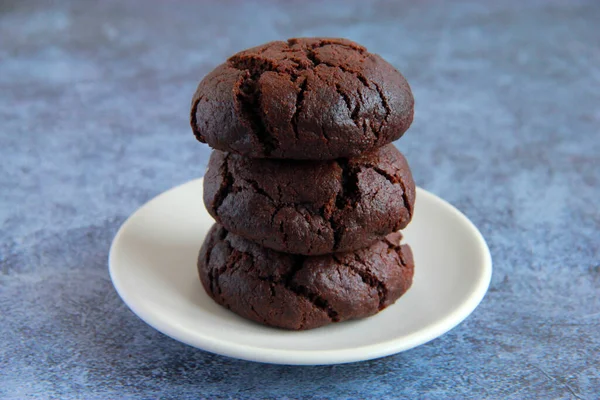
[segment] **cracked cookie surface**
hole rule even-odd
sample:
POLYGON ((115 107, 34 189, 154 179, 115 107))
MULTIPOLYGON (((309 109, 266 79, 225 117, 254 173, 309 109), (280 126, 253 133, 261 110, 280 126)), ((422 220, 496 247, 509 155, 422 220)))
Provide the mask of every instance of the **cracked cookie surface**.
POLYGON ((325 160, 354 156, 386 144, 401 137, 412 123, 414 108, 414 99, 407 81, 394 67, 377 55, 368 52, 364 47, 346 39, 302 38, 272 42, 237 53, 207 75, 200 83, 192 99, 190 122, 196 138, 214 148, 256 158, 276 158, 325 160))
POLYGON ((401 235, 398 231, 366 248, 357 251, 320 256, 304 256, 281 253, 260 246, 228 231, 216 223, 208 233, 198 256, 198 271, 204 289, 216 302, 243 317, 265 325, 294 330, 310 329, 336 322, 367 317, 375 314, 393 303, 408 290, 412 283, 414 265, 412 253, 408 245, 400 245, 401 235))
POLYGON ((245 158, 236 154, 217 151, 212 153, 204 180, 204 203, 209 213, 228 230, 262 245, 276 250, 294 254, 315 255, 354 250, 368 245, 390 233, 404 228, 411 221, 415 199, 415 185, 406 158, 391 144, 357 157, 320 162, 245 158))

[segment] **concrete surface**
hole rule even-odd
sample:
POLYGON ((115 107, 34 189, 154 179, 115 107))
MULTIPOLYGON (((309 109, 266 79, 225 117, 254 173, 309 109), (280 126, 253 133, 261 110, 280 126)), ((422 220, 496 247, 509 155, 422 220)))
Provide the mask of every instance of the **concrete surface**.
POLYGON ((272 397, 311 398, 600 398, 600 373, 600 2, 591 1, 415 2, 309 2, 67 1, 13 1, 0 2, 0 398, 249 398, 272 397), (426 345, 398 355, 363 363, 324 367, 293 367, 255 364, 209 354, 171 340, 146 325, 127 309, 111 287, 106 266, 109 244, 119 225, 140 205, 162 191, 203 174, 210 148, 195 142, 188 124, 188 106, 197 82, 214 66, 236 51, 274 39, 312 35, 342 36, 359 41, 397 66, 412 84, 417 104, 414 126, 398 143, 409 159, 418 184, 452 202, 471 218, 489 241, 495 268, 490 291, 476 312, 456 329, 426 345))

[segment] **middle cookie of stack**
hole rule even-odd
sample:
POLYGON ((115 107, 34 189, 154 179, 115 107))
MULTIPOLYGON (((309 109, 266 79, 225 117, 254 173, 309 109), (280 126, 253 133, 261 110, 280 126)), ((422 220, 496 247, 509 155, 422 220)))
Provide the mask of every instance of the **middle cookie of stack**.
POLYGON ((301 161, 246 158, 236 154, 215 150, 210 159, 204 183, 204 202, 209 213, 227 230, 269 248, 287 253, 306 255, 318 255, 356 250, 368 246, 389 234, 404 228, 412 219, 415 197, 415 185, 406 158, 391 144, 355 157, 328 161, 301 161))

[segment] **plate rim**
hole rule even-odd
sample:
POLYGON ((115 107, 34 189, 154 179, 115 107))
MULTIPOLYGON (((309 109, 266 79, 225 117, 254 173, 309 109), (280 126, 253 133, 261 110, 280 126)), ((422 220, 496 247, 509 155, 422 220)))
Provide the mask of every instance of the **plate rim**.
POLYGON ((143 321, 158 331, 173 339, 202 350, 229 357, 250 361, 274 364, 293 365, 328 365, 364 361, 396 354, 416 347, 431 341, 443 335, 463 322, 480 304, 488 290, 492 275, 492 260, 489 248, 482 234, 469 218, 447 201, 420 187, 416 187, 417 197, 428 197, 462 220, 475 239, 478 247, 483 255, 482 274, 475 288, 461 305, 428 327, 403 337, 358 347, 332 350, 301 350, 273 349, 232 342, 205 335, 198 332, 164 323, 157 313, 150 309, 144 309, 130 296, 117 276, 114 259, 119 240, 127 228, 141 211, 164 196, 185 186, 203 185, 203 178, 197 178, 175 186, 157 195, 136 209, 122 224, 112 240, 108 257, 108 268, 111 281, 118 295, 129 309, 143 321))

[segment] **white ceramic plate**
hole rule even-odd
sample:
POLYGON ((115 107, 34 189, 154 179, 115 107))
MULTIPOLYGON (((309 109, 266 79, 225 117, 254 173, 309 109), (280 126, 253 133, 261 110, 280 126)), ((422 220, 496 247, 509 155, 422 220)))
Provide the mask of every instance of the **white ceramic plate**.
POLYGON ((202 180, 198 179, 174 188, 158 196, 137 210, 122 226, 113 241, 109 257, 109 270, 115 288, 126 304, 144 321, 161 332, 177 340, 204 350, 227 356, 268 363, 313 365, 343 363, 371 359, 397 353, 430 341, 456 326, 474 310, 486 293, 491 277, 491 257, 485 241, 475 226, 461 213, 447 202, 422 189, 418 188, 415 213, 411 224, 404 230, 405 242, 411 245, 415 260, 415 274, 412 288, 392 306, 370 318, 334 324, 313 330, 296 332, 266 327, 246 320, 213 302, 204 291, 197 275, 196 260, 203 238, 213 222, 202 203, 202 180))

